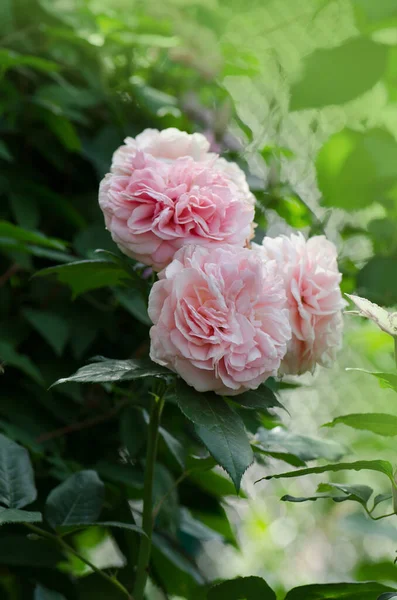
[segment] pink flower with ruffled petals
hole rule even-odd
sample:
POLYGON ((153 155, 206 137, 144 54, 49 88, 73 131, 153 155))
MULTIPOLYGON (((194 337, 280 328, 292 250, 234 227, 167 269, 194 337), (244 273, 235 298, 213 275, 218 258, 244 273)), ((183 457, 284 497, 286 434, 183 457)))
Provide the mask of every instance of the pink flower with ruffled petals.
POLYGON ((254 212, 254 202, 244 175, 238 166, 207 152, 208 142, 199 134, 190 135, 173 129, 173 137, 160 135, 169 131, 153 133, 153 129, 147 131, 115 153, 112 170, 101 182, 99 194, 99 203, 105 217, 105 223, 115 242, 124 253, 158 270, 164 268, 171 260, 178 249, 188 244, 245 246, 252 236, 254 212), (189 155, 176 156, 181 152, 190 153, 189 155))
POLYGON ((150 355, 152 360, 173 370, 198 391, 214 391, 219 394, 235 395, 250 389, 255 389, 270 376, 275 375, 285 354, 291 335, 285 292, 282 278, 278 275, 275 261, 263 261, 258 254, 248 249, 226 246, 220 248, 197 246, 187 246, 178 251, 170 265, 159 274, 159 281, 154 284, 149 299, 149 315, 155 325, 150 329, 151 345, 150 355))
POLYGON ((313 371, 316 365, 330 366, 335 359, 337 350, 341 347, 343 323, 342 311, 346 303, 342 297, 339 285, 342 278, 337 265, 337 253, 335 245, 323 236, 315 236, 306 241, 301 233, 288 236, 282 235, 275 238, 265 237, 261 246, 254 245, 254 250, 266 260, 275 260, 283 277, 289 307, 292 336, 281 370, 282 373, 299 374, 309 371, 313 371))

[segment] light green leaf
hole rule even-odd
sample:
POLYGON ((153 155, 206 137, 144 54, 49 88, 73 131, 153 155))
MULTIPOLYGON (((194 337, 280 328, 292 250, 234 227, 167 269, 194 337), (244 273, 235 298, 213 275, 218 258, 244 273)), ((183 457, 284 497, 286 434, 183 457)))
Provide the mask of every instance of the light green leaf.
POLYGON ((237 491, 240 487, 241 478, 246 470, 253 462, 253 453, 242 421, 238 414, 234 412, 222 398, 212 393, 200 393, 196 391, 181 380, 177 380, 176 389, 176 396, 178 404, 183 414, 195 424, 197 434, 217 462, 227 471, 234 483, 237 491))
POLYGON ((275 392, 265 385, 261 385, 257 390, 251 390, 239 395, 232 397, 231 400, 242 407, 247 409, 267 411, 270 408, 281 408, 285 409, 281 403, 277 399, 275 392))
POLYGON ((376 471, 385 474, 395 486, 393 475, 393 467, 389 462, 381 460, 374 460, 372 461, 358 461, 350 463, 342 463, 327 465, 320 467, 314 467, 278 474, 266 476, 258 481, 265 479, 274 479, 300 477, 311 474, 319 474, 327 472, 333 472, 354 470, 355 471, 367 470, 376 471))
POLYGON ((319 49, 314 51, 305 61, 303 73, 299 81, 292 86, 290 107, 291 111, 312 108, 319 108, 333 104, 340 105, 356 98, 373 87, 382 77, 386 69, 388 51, 387 47, 376 43, 365 37, 356 37, 345 42, 340 46, 329 49, 319 49), (366 69, 361 69, 363 61, 366 65, 366 69))
POLYGON ((353 7, 355 8, 357 17, 362 30, 370 30, 380 28, 386 28, 392 26, 396 18, 397 20, 397 7, 394 0, 380 0, 376 2, 372 0, 352 0, 353 7))
POLYGON ((372 582, 366 583, 340 583, 313 585, 309 585, 296 588, 290 591, 284 600, 325 600, 329 599, 342 600, 374 600, 374 594, 389 590, 390 588, 381 584, 372 582))
POLYGON ((31 512, 23 510, 10 508, 11 509, 6 509, 0 508, 0 525, 6 524, 17 523, 35 523, 42 522, 42 514, 39 512, 31 512))
POLYGON ((276 594, 262 578, 251 576, 253 577, 243 577, 223 582, 211 588, 208 593, 208 600, 240 600, 243 598, 246 600, 276 600, 276 594))
POLYGON ((35 589, 34 594, 34 599, 32 600, 66 600, 65 596, 64 596, 58 592, 53 590, 50 590, 46 588, 40 584, 38 584, 35 589))
POLYGON ((173 374, 166 369, 148 360, 115 360, 98 357, 100 359, 79 369, 74 375, 56 381, 53 386, 69 382, 86 383, 94 383, 119 381, 126 381, 148 377, 153 377, 166 378, 173 374))
POLYGON ((40 271, 34 275, 41 277, 55 275, 58 281, 71 287, 73 294, 73 298, 88 291, 104 287, 111 287, 123 284, 123 280, 129 278, 128 274, 117 265, 111 262, 100 260, 84 260, 48 268, 40 271))
POLYGON ((61 355, 68 340, 70 333, 68 322, 55 313, 47 312, 49 311, 30 309, 26 309, 22 311, 24 316, 32 326, 48 343, 54 350, 56 354, 61 355))
POLYGON ((397 392, 397 374, 393 373, 379 372, 373 372, 359 368, 347 368, 346 371, 356 371, 372 375, 378 379, 382 388, 390 388, 397 392))
POLYGON ((0 503, 10 509, 20 509, 32 503, 36 499, 37 493, 34 481, 34 475, 29 455, 26 449, 1 434, 0 435, 0 503))
POLYGON ((90 524, 96 521, 101 511, 104 498, 104 485, 95 471, 89 470, 85 470, 74 474, 50 492, 45 505, 45 515, 46 519, 53 528, 73 525, 90 524))
MULTIPOLYGON (((394 166, 397 160, 397 143, 395 137, 385 130, 379 129, 374 129, 358 132, 347 128, 330 137, 317 155, 316 164, 319 188, 323 195, 322 204, 328 207, 336 207, 351 211, 363 208, 378 200, 395 184, 397 177, 394 166)), ((363 290, 358 286, 360 295, 367 297, 363 290)), ((387 300, 381 297, 378 303, 386 304, 387 300)))
POLYGON ((331 422, 324 424, 323 427, 333 427, 338 424, 343 424, 358 430, 366 430, 386 437, 389 436, 397 436, 397 416, 383 413, 358 413, 356 414, 350 414, 337 417, 331 422))
POLYGON ((24 229, 6 221, 0 221, 0 238, 9 238, 16 241, 34 245, 46 247, 57 250, 66 250, 66 243, 56 239, 46 237, 42 234, 24 229))
POLYGON ((346 449, 336 442, 332 440, 323 440, 292 433, 281 427, 276 427, 269 430, 264 428, 260 428, 256 435, 260 448, 266 451, 277 453, 289 453, 296 456, 303 461, 307 461, 322 458, 332 461, 338 460, 346 453, 346 449))

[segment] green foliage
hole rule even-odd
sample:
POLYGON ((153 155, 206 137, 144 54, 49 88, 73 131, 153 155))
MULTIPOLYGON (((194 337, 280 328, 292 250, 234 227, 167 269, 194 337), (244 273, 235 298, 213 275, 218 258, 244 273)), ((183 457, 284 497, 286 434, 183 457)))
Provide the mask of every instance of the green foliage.
MULTIPOLYGON (((122 1, 1 0, 0 5, 0 432, 0 597, 9 600, 117 600, 133 590, 138 552, 144 534, 136 507, 143 498, 149 409, 153 397, 164 397, 153 492, 154 532, 150 579, 165 595, 192 599, 245 597, 276 597, 264 581, 256 577, 242 578, 210 588, 197 560, 209 541, 223 558, 222 543, 238 547, 236 527, 228 521, 227 496, 237 503, 247 497, 243 475, 255 458, 263 472, 280 478, 316 474, 366 469, 387 475, 389 489, 395 486, 390 462, 374 460, 330 464, 351 451, 330 436, 326 439, 300 433, 283 408, 284 399, 293 416, 306 391, 304 385, 295 392, 292 382, 269 380, 257 390, 230 398, 194 392, 167 370, 149 361, 147 300, 155 276, 119 252, 105 228, 97 202, 99 181, 109 169, 112 153, 126 136, 135 136, 145 128, 178 127, 189 132, 206 131, 224 155, 246 170, 257 199, 256 241, 260 242, 268 227, 294 227, 315 234, 324 233, 339 241, 343 291, 357 292, 385 306, 397 303, 396 276, 397 238, 395 102, 397 98, 397 52, 392 36, 397 20, 395 0, 296 3, 221 1, 122 1), (100 565, 103 546, 113 546, 108 563, 96 573, 84 561, 100 565), (301 469, 278 474, 280 460, 301 469), (366 254, 350 251, 364 241, 366 254), (317 203, 314 171, 322 197, 317 203), (319 460, 321 466, 306 467, 306 462, 319 460)), ((297 502, 327 498, 335 502, 354 501, 369 513, 392 501, 390 492, 373 497, 370 485, 322 482, 314 495, 300 489, 282 499, 297 502)), ((385 599, 397 596, 380 584, 309 585, 289 592, 287 598, 385 599)), ((385 443, 395 427, 391 407, 347 407, 345 416, 333 418, 332 424, 343 423, 381 434, 385 443)), ((373 374, 382 386, 397 391, 397 375, 380 363, 373 374)), ((264 565, 270 571, 273 552, 261 549, 264 565)), ((379 567, 369 578, 390 582, 379 567)), ((326 507, 319 517, 325 525, 333 518, 326 507)), ((285 597, 284 580, 277 581, 277 597, 285 597)), ((268 539, 269 526, 257 535, 268 539)), ((284 574, 274 567, 273 580, 284 574)))

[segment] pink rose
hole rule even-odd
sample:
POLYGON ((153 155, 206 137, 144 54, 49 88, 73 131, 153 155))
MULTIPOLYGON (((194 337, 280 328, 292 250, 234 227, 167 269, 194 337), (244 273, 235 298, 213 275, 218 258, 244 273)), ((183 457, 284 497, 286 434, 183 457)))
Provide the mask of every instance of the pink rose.
POLYGON ((267 259, 277 261, 278 270, 283 276, 289 309, 292 337, 281 369, 283 373, 298 374, 314 370, 315 365, 330 366, 335 359, 336 353, 341 344, 343 323, 341 311, 347 303, 342 299, 340 288, 341 275, 338 270, 336 246, 323 236, 315 236, 306 241, 301 233, 288 236, 282 235, 275 238, 265 237, 261 246, 255 245, 254 250, 267 259))
POLYGON ((235 395, 249 389, 255 389, 270 376, 276 374, 284 357, 291 332, 283 282, 277 272, 277 264, 273 261, 264 262, 258 254, 248 249, 230 246, 218 247, 188 246, 178 251, 170 265, 159 274, 159 281, 154 284, 149 299, 149 314, 154 324, 150 331, 152 360, 175 371, 190 385, 198 391, 214 391, 219 394, 235 395))
POLYGON ((124 253, 158 270, 168 265, 177 250, 188 243, 209 246, 237 245, 243 247, 251 239, 254 214, 254 201, 243 172, 235 165, 206 152, 209 143, 199 134, 190 135, 176 130, 147 130, 134 140, 127 140, 128 144, 115 153, 112 170, 101 182, 99 194, 99 203, 105 217, 105 221, 114 241, 124 253))

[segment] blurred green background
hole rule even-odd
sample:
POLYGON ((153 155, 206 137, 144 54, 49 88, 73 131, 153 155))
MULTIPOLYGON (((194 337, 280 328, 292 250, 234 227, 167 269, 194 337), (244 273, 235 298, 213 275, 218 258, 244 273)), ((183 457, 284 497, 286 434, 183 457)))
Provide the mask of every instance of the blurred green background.
MULTIPOLYGON (((47 392, 47 387, 97 353, 121 359, 147 350, 148 319, 143 299, 118 287, 119 277, 112 270, 112 290, 102 288, 84 271, 72 297, 69 285, 31 275, 43 268, 84 258, 96 258, 95 249, 115 250, 97 205, 98 183, 109 168, 112 153, 127 135, 134 136, 147 127, 171 127, 206 133, 214 149, 243 166, 257 199, 257 239, 297 228, 310 235, 324 233, 338 245, 344 292, 355 292, 389 308, 397 305, 397 0, 0 0, 0 358, 6 363, 1 377, 0 430, 33 450, 40 468, 43 450, 35 441, 42 434, 106 408, 107 397, 87 394, 82 404, 71 390, 47 392)), ((309 496, 324 477, 282 483, 252 484, 263 473, 260 466, 247 472, 245 483, 248 499, 227 498, 224 503, 241 548, 211 540, 205 543, 200 565, 211 578, 259 574, 279 591, 304 583, 370 579, 397 584, 397 569, 393 564, 397 543, 397 529, 393 519, 373 524, 355 504, 325 500, 303 505, 278 502, 284 492, 309 496)), ((300 388, 280 392, 291 414, 282 418, 292 431, 335 439, 348 446, 348 458, 386 458, 397 466, 394 438, 383 438, 341 427, 319 431, 320 426, 343 412, 397 412, 395 392, 379 388, 376 381, 344 368, 359 367, 386 371, 393 369, 393 341, 371 324, 346 316, 345 344, 334 369, 299 379, 300 388)), ((69 463, 95 453, 95 431, 66 449, 69 463)), ((345 481, 365 483, 384 493, 382 477, 360 474, 346 475, 345 481)), ((52 477, 65 468, 50 440, 45 448, 53 454, 52 477)), ((0 569, 8 549, 0 542, 0 569)), ((97 544, 95 538, 82 543, 97 544)))

